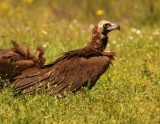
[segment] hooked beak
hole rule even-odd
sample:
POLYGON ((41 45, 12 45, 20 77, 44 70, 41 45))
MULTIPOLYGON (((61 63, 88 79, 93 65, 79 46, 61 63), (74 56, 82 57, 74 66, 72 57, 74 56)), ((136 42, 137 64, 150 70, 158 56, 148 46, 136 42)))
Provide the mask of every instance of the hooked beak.
POLYGON ((112 23, 106 30, 108 31, 106 32, 109 32, 113 30, 120 30, 120 26, 117 24, 112 23))

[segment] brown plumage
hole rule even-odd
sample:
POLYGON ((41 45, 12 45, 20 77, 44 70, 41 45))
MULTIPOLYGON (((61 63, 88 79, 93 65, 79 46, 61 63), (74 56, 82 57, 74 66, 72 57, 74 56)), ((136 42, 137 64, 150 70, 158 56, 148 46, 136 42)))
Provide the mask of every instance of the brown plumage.
POLYGON ((11 50, 7 50, 1 49, 0 52, 0 75, 3 79, 4 78, 11 80, 16 76, 20 74, 20 73, 26 69, 30 68, 31 67, 41 67, 43 66, 45 62, 45 58, 43 56, 44 52, 43 48, 39 47, 37 49, 35 53, 31 53, 28 49, 23 46, 18 44, 14 41, 10 42, 12 43, 13 48, 9 49, 11 50))
POLYGON ((93 29, 92 33, 93 31, 92 37, 88 45, 83 48, 66 52, 65 52, 63 56, 62 56, 52 63, 48 65, 45 65, 43 68, 39 69, 30 69, 26 70, 20 75, 16 77, 15 85, 15 89, 22 90, 27 93, 31 93, 35 92, 40 91, 45 88, 49 94, 52 95, 59 94, 63 95, 65 91, 66 92, 71 91, 71 92, 75 92, 86 86, 90 89, 94 86, 96 82, 104 72, 108 69, 110 64, 114 57, 115 53, 116 52, 107 51, 109 52, 103 52, 106 47, 108 41, 108 37, 107 34, 111 31, 116 29, 120 29, 120 26, 116 24, 113 24, 107 21, 102 21, 93 29))

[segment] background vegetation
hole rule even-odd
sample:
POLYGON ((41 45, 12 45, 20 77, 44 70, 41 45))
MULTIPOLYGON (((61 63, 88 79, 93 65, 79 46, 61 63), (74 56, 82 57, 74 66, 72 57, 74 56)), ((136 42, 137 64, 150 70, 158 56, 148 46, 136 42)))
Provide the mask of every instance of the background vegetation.
POLYGON ((120 24, 122 29, 120 32, 116 31, 113 32, 109 35, 110 39, 107 49, 115 50, 117 52, 117 56, 110 70, 103 75, 92 90, 85 93, 79 93, 75 95, 69 94, 64 98, 57 98, 44 93, 40 94, 28 95, 22 94, 19 96, 15 96, 12 86, 5 81, 5 86, 0 93, 0 123, 8 124, 9 123, 91 123, 117 123, 140 123, 138 124, 147 123, 160 123, 160 15, 160 0, 136 0, 132 1, 128 0, 83 0, 79 1, 73 0, 8 0, 0 0, 0 48, 10 48, 10 41, 15 40, 33 50, 38 44, 44 46, 46 50, 45 56, 48 63, 56 59, 61 53, 65 51, 82 47, 89 41, 91 29, 93 25, 98 23, 102 19, 120 24))

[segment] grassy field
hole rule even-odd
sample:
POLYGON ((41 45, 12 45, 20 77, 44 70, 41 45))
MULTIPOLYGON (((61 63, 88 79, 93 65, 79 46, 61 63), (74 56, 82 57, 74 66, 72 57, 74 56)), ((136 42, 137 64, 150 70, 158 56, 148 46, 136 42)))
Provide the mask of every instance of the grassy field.
POLYGON ((138 9, 138 13, 134 8, 126 12, 127 8, 132 6, 128 0, 124 0, 129 3, 125 3, 122 7, 116 8, 123 4, 120 2, 108 2, 108 1, 97 4, 95 0, 92 2, 85 2, 79 3, 71 0, 67 3, 63 0, 59 2, 56 0, 50 3, 49 0, 44 1, 42 0, 25 0, 16 2, 11 0, 2 0, 0 3, 0 48, 10 48, 10 41, 14 40, 26 46, 32 50, 34 50, 37 44, 44 46, 46 51, 45 56, 47 59, 47 63, 51 62, 60 56, 61 53, 72 49, 83 47, 89 41, 91 34, 91 28, 93 24, 97 24, 102 19, 113 21, 121 25, 122 30, 120 32, 116 31, 109 34, 109 43, 107 47, 108 50, 113 50, 117 52, 117 56, 110 69, 102 76, 93 89, 84 93, 70 94, 63 98, 59 98, 45 94, 46 93, 29 95, 23 94, 16 96, 11 84, 1 80, 0 83, 5 83, 6 85, 0 92, 0 124, 19 123, 33 124, 40 123, 58 123, 63 124, 74 123, 84 124, 82 123, 115 124, 156 124, 160 123, 160 23, 160 18, 158 17, 159 11, 156 1, 152 5, 154 11, 150 14, 146 12, 148 11, 138 0, 132 5, 137 5, 138 9), (115 6, 112 12, 107 9, 115 6), (105 9, 105 4, 108 4, 108 8, 105 9), (144 7, 144 12, 140 11, 144 7), (87 8, 88 12, 84 12, 87 8), (129 16, 131 13, 133 17, 129 16))

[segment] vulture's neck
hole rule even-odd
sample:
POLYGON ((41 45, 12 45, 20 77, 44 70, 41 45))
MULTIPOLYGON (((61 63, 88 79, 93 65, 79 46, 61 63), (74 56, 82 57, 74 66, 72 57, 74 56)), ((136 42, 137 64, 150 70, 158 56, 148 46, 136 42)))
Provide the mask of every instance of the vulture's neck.
POLYGON ((93 47, 93 49, 103 52, 105 49, 107 45, 108 41, 108 36, 107 35, 105 36, 99 33, 98 31, 98 27, 94 26, 96 27, 92 30, 93 35, 92 33, 92 37, 89 43, 86 47, 93 47))

